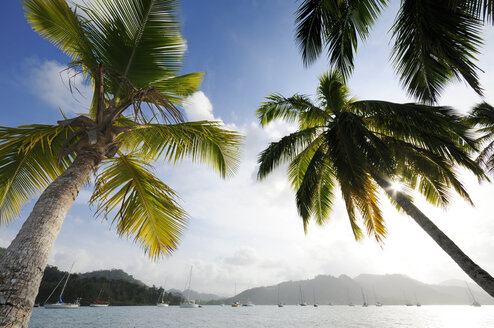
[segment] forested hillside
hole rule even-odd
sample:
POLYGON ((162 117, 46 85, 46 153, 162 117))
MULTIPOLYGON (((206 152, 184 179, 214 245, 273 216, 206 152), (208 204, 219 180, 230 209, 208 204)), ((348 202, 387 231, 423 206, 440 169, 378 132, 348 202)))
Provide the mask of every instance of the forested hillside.
MULTIPOLYGON (((100 300, 109 302, 113 305, 152 305, 157 303, 159 297, 163 291, 163 288, 149 287, 140 282, 132 282, 120 279, 118 280, 94 276, 88 278, 83 275, 72 274, 68 282, 63 295, 63 302, 71 302, 78 298, 81 298, 81 305, 87 305, 96 300, 100 300)), ((59 270, 53 266, 48 266, 45 270, 37 298, 36 303, 44 304, 45 302, 49 303, 53 303, 58 300, 64 281, 58 287, 47 302, 47 298, 57 285, 67 273, 59 270)), ((164 300, 172 304, 179 304, 182 300, 182 296, 177 294, 165 293, 164 300)))

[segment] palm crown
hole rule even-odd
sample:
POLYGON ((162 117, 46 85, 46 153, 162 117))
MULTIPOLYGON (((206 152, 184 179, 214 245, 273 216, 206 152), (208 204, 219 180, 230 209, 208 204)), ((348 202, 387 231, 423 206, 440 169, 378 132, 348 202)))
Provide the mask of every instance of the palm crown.
POLYGON ((19 215, 21 207, 43 190, 57 177, 68 168, 77 156, 84 153, 96 157, 100 167, 96 173, 94 192, 90 202, 97 205, 97 213, 106 217, 111 215, 119 234, 134 238, 153 259, 175 249, 188 216, 177 202, 177 193, 154 175, 151 162, 160 159, 173 164, 187 156, 196 161, 207 163, 224 178, 236 169, 240 137, 237 133, 223 129, 219 122, 185 122, 177 106, 200 86, 202 72, 178 76, 186 44, 180 34, 175 0, 105 0, 69 7, 64 0, 24 0, 26 16, 33 29, 50 41, 71 58, 70 68, 84 76, 94 89, 91 107, 86 115, 60 121, 55 125, 29 125, 16 128, 0 127, 0 224, 5 224, 19 215))
POLYGON ((360 213, 368 233, 381 242, 386 233, 385 225, 379 206, 378 188, 383 180, 400 182, 424 195, 427 200, 436 205, 447 205, 449 198, 449 189, 453 189, 466 199, 471 201, 467 192, 459 180, 453 168, 455 164, 465 167, 480 177, 484 177, 483 172, 468 154, 477 146, 469 135, 467 127, 459 116, 455 115, 452 109, 447 107, 434 107, 416 104, 398 104, 384 101, 366 100, 359 101, 351 97, 341 74, 334 71, 320 76, 316 104, 307 96, 297 95, 287 98, 277 94, 270 95, 257 111, 258 118, 263 126, 277 119, 298 124, 299 130, 269 145, 259 156, 259 167, 258 178, 263 179, 281 163, 288 161, 288 175, 296 194, 296 204, 305 228, 312 217, 321 225, 329 219, 337 187, 339 185, 355 238, 360 239, 363 235, 357 221, 357 213, 360 213))
MULTIPOLYGON (((432 0, 402 0, 398 14, 391 29, 394 45, 392 51, 393 63, 403 85, 411 95, 424 102, 436 102, 441 91, 451 78, 463 78, 479 95, 483 92, 478 79, 479 68, 475 63, 482 43, 481 30, 483 23, 492 23, 494 15, 494 3, 489 0, 482 1, 473 0, 438 1, 432 0)), ((354 65, 354 57, 359 41, 367 38, 374 23, 389 1, 385 0, 303 0, 298 8, 296 21, 297 25, 296 36, 305 64, 311 64, 326 48, 330 63, 346 77, 352 72, 354 65)))

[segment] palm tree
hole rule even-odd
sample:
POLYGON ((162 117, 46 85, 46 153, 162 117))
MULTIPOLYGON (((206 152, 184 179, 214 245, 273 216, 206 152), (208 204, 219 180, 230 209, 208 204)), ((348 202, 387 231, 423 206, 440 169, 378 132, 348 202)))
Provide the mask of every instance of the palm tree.
POLYGON ((277 119, 298 123, 299 130, 269 145, 259 156, 258 178, 263 179, 283 162, 288 162, 288 176, 296 195, 296 205, 305 230, 311 218, 318 224, 323 224, 329 220, 338 184, 342 195, 355 239, 363 239, 363 233, 357 221, 359 213, 368 234, 381 243, 386 234, 386 229, 379 203, 379 188, 384 191, 394 205, 407 214, 475 281, 490 295, 494 296, 494 279, 474 262, 425 215, 414 205, 407 191, 415 190, 422 194, 431 204, 443 206, 448 204, 451 188, 471 204, 471 200, 452 167, 459 164, 481 179, 485 178, 483 171, 469 156, 469 152, 475 149, 476 144, 468 134, 468 125, 448 107, 435 107, 411 103, 403 104, 372 100, 359 101, 350 96, 341 74, 332 71, 321 76, 317 94, 318 104, 313 103, 309 97, 297 94, 289 98, 273 93, 256 111, 262 127, 277 119), (392 187, 396 182, 408 187, 401 191, 392 187))
POLYGON ((241 137, 236 133, 225 129, 217 122, 185 122, 177 106, 186 97, 197 90, 202 78, 201 72, 178 76, 186 43, 181 36, 177 11, 177 0, 100 0, 71 7, 63 0, 23 0, 25 15, 32 28, 71 58, 70 68, 77 74, 82 74, 93 87, 93 99, 87 114, 59 121, 57 125, 30 125, 14 128, 0 127, 0 224, 5 225, 18 216, 22 206, 42 192, 32 211, 16 237, 0 259, 0 327, 27 327, 36 295, 50 252, 67 213, 82 186, 91 181, 91 172, 95 174, 95 187, 90 202, 97 205, 97 214, 111 219, 119 235, 133 238, 153 260, 170 253, 176 248, 186 223, 187 214, 180 206, 175 191, 154 175, 151 163, 159 159, 173 164, 187 157, 208 164, 223 177, 230 175, 236 168, 241 137))
MULTIPOLYGON (((449 1, 421 0, 402 0, 400 9, 392 29, 392 38, 394 42, 392 53, 393 62, 402 84, 411 96, 424 102, 436 102, 445 85, 453 78, 463 78, 480 96, 483 92, 478 79, 479 67, 475 64, 479 49, 482 44, 481 29, 483 24, 493 23, 494 11, 494 2, 490 0, 453 0, 449 1)), ((350 74, 354 66, 354 55, 357 50, 359 39, 364 40, 369 36, 371 27, 389 1, 385 0, 345 0, 341 1, 329 0, 303 0, 298 9, 296 20, 296 37, 305 64, 309 65, 316 60, 323 50, 327 50, 329 62, 346 77, 350 74)))

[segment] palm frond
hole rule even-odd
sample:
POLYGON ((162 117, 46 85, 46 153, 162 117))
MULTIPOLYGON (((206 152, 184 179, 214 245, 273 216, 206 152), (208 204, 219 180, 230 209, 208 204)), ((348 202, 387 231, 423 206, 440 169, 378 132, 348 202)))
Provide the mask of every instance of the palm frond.
POLYGON ((102 171, 97 178, 95 189, 90 201, 92 203, 97 203, 97 215, 113 216, 112 222, 116 224, 117 230, 120 236, 132 237, 135 243, 139 243, 149 257, 155 260, 162 256, 170 253, 177 248, 181 235, 185 228, 187 215, 177 202, 178 196, 173 190, 151 173, 151 167, 137 155, 125 155, 120 153, 118 157, 105 160, 102 171))
POLYGON ((18 216, 23 205, 35 197, 65 170, 72 163, 72 156, 66 156, 58 163, 57 159, 62 147, 72 131, 68 128, 50 125, 30 125, 16 128, 0 127, 0 225, 7 224, 18 216))
POLYGON ((280 119, 290 123, 298 122, 302 129, 318 125, 323 125, 328 117, 326 113, 314 105, 312 103, 308 97, 303 95, 295 95, 289 98, 286 98, 279 94, 273 94, 265 98, 268 100, 263 102, 260 107, 256 110, 256 114, 260 122, 261 126, 265 126, 275 120, 280 119))
POLYGON ((296 12, 296 37, 302 56, 304 64, 308 65, 314 62, 322 52, 323 46, 327 47, 330 63, 334 66, 346 77, 352 72, 354 64, 354 54, 357 48, 359 39, 365 40, 369 34, 369 30, 383 7, 387 4, 387 0, 343 1, 309 0, 304 0, 296 12))
POLYGON ((478 94, 482 95, 477 73, 479 69, 475 63, 479 47, 483 44, 480 36, 481 24, 478 19, 469 14, 464 1, 438 1, 430 0, 424 1, 404 0, 393 28, 393 35, 395 42, 393 49, 393 61, 402 83, 410 95, 424 102, 435 103, 446 84, 453 76, 464 79, 478 94))
POLYGON ((486 23, 494 24, 494 0, 469 0, 467 3, 468 8, 473 16, 480 20, 486 23))
POLYGON ((197 122, 190 122, 164 125, 158 124, 140 125, 126 133, 119 136, 117 139, 121 144, 122 149, 128 151, 137 152, 142 156, 148 160, 156 160, 160 158, 168 162, 175 163, 182 160, 186 157, 190 157, 194 161, 204 163, 210 166, 223 177, 229 176, 234 173, 238 165, 238 161, 242 139, 240 135, 223 127, 217 122, 199 121, 197 122))
POLYGON ((204 73, 199 72, 184 75, 176 76, 167 78, 157 81, 151 83, 150 86, 158 90, 162 94, 171 102, 176 105, 181 105, 184 99, 192 94, 198 90, 203 78, 204 73))
POLYGON ((177 0, 104 0, 99 2, 92 2, 82 7, 89 19, 87 29, 93 42, 98 59, 109 71, 115 72, 111 81, 108 81, 110 92, 118 97, 128 93, 129 88, 145 89, 151 84, 176 75, 181 67, 185 43, 180 34, 180 27, 177 4, 177 0))
POLYGON ((75 9, 70 8, 65 0, 22 0, 27 20, 34 30, 74 60, 82 59, 88 64, 96 65, 96 61, 94 57, 92 45, 86 34, 85 27, 75 9))
POLYGON ((259 166, 258 175, 258 179, 262 180, 270 173, 283 162, 292 161, 298 154, 300 152, 310 144, 317 132, 317 128, 310 128, 296 132, 284 137, 277 142, 273 142, 263 151, 259 155, 258 160, 259 166))

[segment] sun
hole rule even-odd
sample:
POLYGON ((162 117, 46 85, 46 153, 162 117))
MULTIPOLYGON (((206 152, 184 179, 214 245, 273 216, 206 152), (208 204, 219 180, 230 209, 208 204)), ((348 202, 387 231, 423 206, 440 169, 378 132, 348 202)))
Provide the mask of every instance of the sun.
POLYGON ((392 182, 391 185, 391 189, 392 187, 393 191, 397 192, 398 191, 402 191, 404 187, 402 183, 398 182, 392 182))

